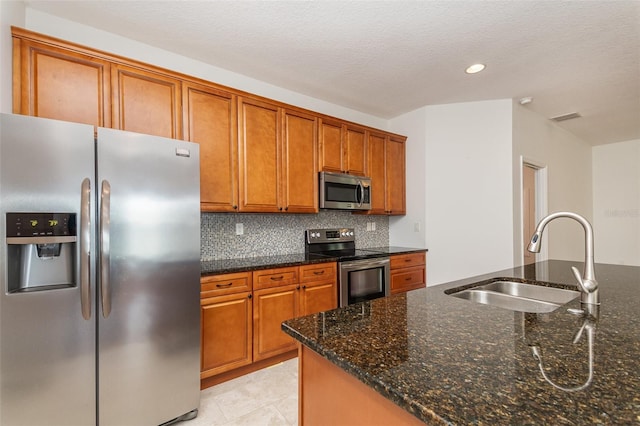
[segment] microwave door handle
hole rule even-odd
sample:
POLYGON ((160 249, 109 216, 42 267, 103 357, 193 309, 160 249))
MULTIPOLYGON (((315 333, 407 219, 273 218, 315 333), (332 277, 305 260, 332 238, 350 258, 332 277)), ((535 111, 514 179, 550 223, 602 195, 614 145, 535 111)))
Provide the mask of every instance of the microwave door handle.
POLYGON ((358 183, 358 187, 356 189, 356 198, 358 206, 361 207, 364 201, 364 187, 361 181, 359 179, 358 183))

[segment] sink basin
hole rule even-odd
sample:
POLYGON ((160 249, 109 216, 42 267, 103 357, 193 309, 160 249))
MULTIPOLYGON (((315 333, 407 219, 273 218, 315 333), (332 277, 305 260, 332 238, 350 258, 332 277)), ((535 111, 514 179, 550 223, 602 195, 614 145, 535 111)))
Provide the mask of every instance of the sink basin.
POLYGON ((547 313, 555 310, 578 297, 580 293, 576 291, 501 279, 469 288, 468 287, 459 290, 453 289, 447 292, 451 296, 515 311, 537 313, 547 313))

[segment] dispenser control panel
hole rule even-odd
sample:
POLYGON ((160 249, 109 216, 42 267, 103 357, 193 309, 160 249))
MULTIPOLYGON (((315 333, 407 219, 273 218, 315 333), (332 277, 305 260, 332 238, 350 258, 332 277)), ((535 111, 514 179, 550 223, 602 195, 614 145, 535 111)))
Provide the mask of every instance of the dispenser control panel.
POLYGON ((39 237, 62 236, 76 236, 76 213, 15 213, 6 213, 6 235, 8 238, 15 237, 39 237))

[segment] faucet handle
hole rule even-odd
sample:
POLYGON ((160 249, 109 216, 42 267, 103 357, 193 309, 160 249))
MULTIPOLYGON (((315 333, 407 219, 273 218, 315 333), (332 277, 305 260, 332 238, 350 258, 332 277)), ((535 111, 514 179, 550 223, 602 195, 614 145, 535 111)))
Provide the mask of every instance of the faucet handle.
POLYGON ((589 292, 586 288, 584 284, 583 279, 580 273, 577 268, 572 266, 571 269, 573 273, 582 292, 587 293, 589 292))
POLYGON ((570 267, 575 277, 582 292, 587 294, 594 293, 598 286, 598 284, 594 277, 593 281, 590 279, 584 280, 581 275, 576 267, 570 267))

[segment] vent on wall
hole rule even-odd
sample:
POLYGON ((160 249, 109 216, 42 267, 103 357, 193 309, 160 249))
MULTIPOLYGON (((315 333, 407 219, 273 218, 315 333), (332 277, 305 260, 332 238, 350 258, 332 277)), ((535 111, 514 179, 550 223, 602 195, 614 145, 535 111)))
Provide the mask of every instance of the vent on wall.
POLYGON ((580 114, 576 112, 572 112, 572 113, 565 114, 554 117, 551 118, 551 120, 558 122, 564 121, 581 117, 581 115, 580 114))

